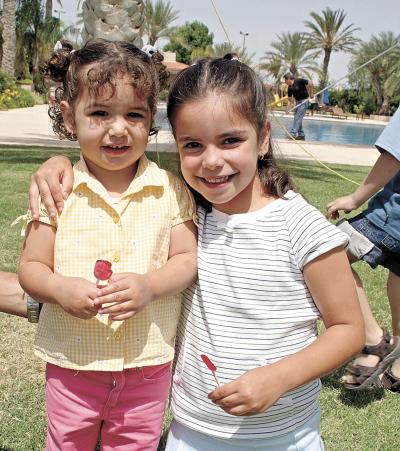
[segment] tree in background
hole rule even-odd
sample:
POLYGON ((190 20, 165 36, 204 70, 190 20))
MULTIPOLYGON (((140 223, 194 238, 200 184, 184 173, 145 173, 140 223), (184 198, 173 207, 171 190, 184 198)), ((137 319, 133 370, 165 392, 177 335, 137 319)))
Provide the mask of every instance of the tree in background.
POLYGON ((153 6, 152 0, 145 0, 143 33, 147 36, 148 44, 154 45, 159 38, 169 37, 175 29, 169 25, 179 17, 179 12, 173 9, 173 7, 169 1, 157 0, 153 6))
POLYGON ((35 90, 39 92, 44 92, 44 88, 43 79, 40 73, 40 67, 53 48, 56 41, 61 38, 62 34, 60 26, 60 22, 58 18, 46 18, 44 8, 40 0, 20 0, 18 6, 16 16, 17 31, 16 60, 16 72, 17 78, 28 78, 31 73, 34 84, 35 90))
MULTIPOLYGON (((396 47, 367 65, 350 78, 352 83, 361 85, 361 89, 370 90, 372 88, 376 103, 376 109, 378 114, 387 115, 391 112, 390 100, 392 96, 400 94, 400 49, 396 47)), ((396 35, 392 32, 382 32, 377 35, 373 35, 369 41, 361 43, 351 61, 350 69, 353 70, 370 60, 384 51, 394 46, 400 42, 400 36, 396 35)))
POLYGON ((207 49, 207 53, 203 56, 208 56, 214 58, 221 58, 229 53, 233 53, 237 54, 240 61, 247 65, 251 66, 255 53, 249 54, 246 49, 241 46, 235 46, 227 42, 223 42, 225 43, 212 45, 207 49))
MULTIPOLYGON (((53 1, 51 0, 46 0, 45 5, 45 17, 48 18, 52 18, 53 14, 53 1)), ((63 6, 61 1, 59 0, 57 0, 57 4, 62 8, 63 6)))
POLYGON ((1 18, 2 26, 2 57, 0 69, 8 75, 13 77, 15 73, 15 60, 16 38, 16 5, 15 0, 3 0, 3 9, 1 18))
POLYGON ((314 21, 305 21, 305 26, 311 30, 308 34, 310 48, 322 50, 324 54, 320 78, 320 90, 327 86, 328 76, 328 68, 332 52, 342 51, 347 52, 353 52, 359 40, 352 35, 360 29, 351 24, 344 26, 343 23, 346 17, 346 13, 342 9, 332 10, 328 7, 319 15, 314 12, 309 13, 314 21))
POLYGON ((199 56, 200 52, 206 52, 208 47, 212 45, 213 41, 213 33, 210 33, 208 28, 205 24, 195 21, 190 23, 186 22, 183 26, 176 28, 175 32, 170 37, 170 42, 164 46, 164 50, 167 51, 176 52, 176 57, 177 61, 187 64, 191 64, 195 58, 199 56))
POLYGON ((290 32, 277 35, 278 41, 270 43, 274 51, 265 52, 265 56, 261 58, 262 62, 260 68, 267 71, 276 81, 280 81, 285 72, 290 71, 295 77, 300 76, 304 76, 310 79, 312 78, 311 73, 320 71, 315 61, 319 54, 319 50, 315 51, 310 51, 310 43, 307 34, 298 32, 291 33, 290 32))
POLYGON ((112 41, 121 40, 132 43, 139 47, 142 47, 141 33, 144 19, 144 11, 145 7, 144 0, 84 0, 82 10, 82 15, 84 27, 82 34, 83 42, 93 38, 104 38, 112 41))

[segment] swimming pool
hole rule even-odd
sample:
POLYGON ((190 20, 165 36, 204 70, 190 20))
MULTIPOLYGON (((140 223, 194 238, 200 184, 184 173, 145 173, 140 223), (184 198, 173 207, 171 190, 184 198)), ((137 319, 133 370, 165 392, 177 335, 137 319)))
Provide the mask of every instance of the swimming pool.
MULTIPOLYGON (((349 144, 373 146, 385 125, 376 125, 348 122, 344 119, 339 121, 319 120, 314 120, 306 117, 303 121, 303 127, 307 140, 340 144, 349 144)), ((271 118, 273 131, 272 136, 279 139, 288 138, 285 132, 273 118, 271 118)), ((278 117, 278 120, 289 130, 293 121, 292 117, 278 117)))
MULTIPOLYGON (((345 119, 340 121, 320 120, 305 118, 303 121, 303 128, 305 132, 306 140, 340 144, 349 144, 373 146, 385 125, 375 125, 347 122, 345 119)), ((166 115, 166 110, 164 106, 159 106, 155 119, 155 125, 163 130, 171 130, 166 115)), ((272 137, 279 139, 288 139, 285 131, 281 128, 273 117, 271 117, 272 129, 272 137)), ((278 120, 289 130, 293 121, 293 117, 284 117, 278 116, 278 120)))

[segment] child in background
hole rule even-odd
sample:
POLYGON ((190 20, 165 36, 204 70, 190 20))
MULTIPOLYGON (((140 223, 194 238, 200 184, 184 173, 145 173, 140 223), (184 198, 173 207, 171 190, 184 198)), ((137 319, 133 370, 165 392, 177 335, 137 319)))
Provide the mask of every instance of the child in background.
MULTIPOLYGON (((293 190, 288 176, 276 166, 270 141, 270 126, 267 121, 265 86, 252 69, 236 60, 217 59, 200 61, 180 73, 169 92, 168 115, 179 150, 182 174, 198 199, 198 282, 185 291, 183 312, 178 332, 177 346, 179 351, 174 378, 172 397, 173 420, 167 446, 168 451, 252 450, 323 450, 319 429, 319 377, 330 372, 350 359, 364 345, 363 324, 349 265, 343 248, 348 239, 293 190), (215 388, 214 378, 200 358, 204 353, 216 364, 220 386, 215 388), (320 317, 327 329, 318 337, 316 324, 320 317)), ((58 158, 45 163, 47 169, 40 172, 54 175, 45 180, 39 175, 41 193, 55 192, 58 209, 62 207, 59 183, 61 173, 64 192, 68 192, 71 175, 65 159, 58 158)), ((37 192, 38 186, 33 185, 31 193, 37 192)))
POLYGON ((357 208, 369 199, 368 208, 358 215, 339 225, 339 227, 346 227, 350 236, 349 257, 351 263, 360 260, 365 261, 374 269, 379 265, 388 269, 387 294, 391 308, 393 336, 387 331, 382 329, 374 317, 369 305, 361 280, 356 271, 353 271, 365 324, 366 338, 366 345, 359 356, 347 366, 347 371, 343 378, 346 388, 356 390, 367 389, 374 385, 381 386, 395 392, 400 392, 400 344, 398 336, 400 335, 400 108, 394 116, 379 137, 375 144, 381 154, 366 178, 352 194, 335 199, 327 205, 327 216, 334 219, 339 218, 339 211, 343 210, 347 213, 357 208))
POLYGON ((46 362, 46 404, 48 419, 47 450, 94 450, 99 436, 103 450, 155 450, 158 444, 169 386, 176 329, 180 311, 180 292, 194 281, 196 274, 196 236, 193 222, 194 204, 183 182, 147 160, 144 154, 156 109, 157 94, 166 74, 159 54, 151 57, 131 44, 96 40, 73 52, 64 48, 54 52, 45 67, 47 75, 63 85, 50 109, 54 130, 61 137, 79 141, 82 159, 74 166, 74 187, 59 217, 50 218, 42 208, 37 222, 29 218, 19 269, 19 279, 22 286, 30 295, 43 302, 34 348, 36 354, 46 362), (114 274, 109 281, 113 285, 112 295, 96 286, 93 270, 97 259, 112 260, 114 274))

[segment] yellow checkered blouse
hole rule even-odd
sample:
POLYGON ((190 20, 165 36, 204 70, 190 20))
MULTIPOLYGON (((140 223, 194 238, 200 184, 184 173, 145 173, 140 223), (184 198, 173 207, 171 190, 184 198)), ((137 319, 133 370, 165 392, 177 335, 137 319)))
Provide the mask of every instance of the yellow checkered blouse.
MULTIPOLYGON (((74 167, 74 188, 56 222, 51 221, 42 207, 39 220, 57 227, 54 255, 54 271, 66 276, 83 277, 94 282, 93 268, 97 259, 111 260, 113 273, 128 272, 145 273, 164 265, 168 257, 171 227, 194 218, 195 207, 191 196, 183 181, 160 168, 143 156, 139 162, 137 174, 122 198, 118 200, 110 198, 104 187, 89 173, 83 158, 74 167)), ((48 362, 67 368, 87 370, 119 371, 126 368, 160 364, 173 360, 175 334, 180 313, 181 299, 180 295, 165 297, 154 301, 134 317, 124 321, 110 321, 107 315, 99 315, 89 320, 82 320, 68 314, 59 306, 52 304, 43 305, 34 346, 35 354, 48 362)))

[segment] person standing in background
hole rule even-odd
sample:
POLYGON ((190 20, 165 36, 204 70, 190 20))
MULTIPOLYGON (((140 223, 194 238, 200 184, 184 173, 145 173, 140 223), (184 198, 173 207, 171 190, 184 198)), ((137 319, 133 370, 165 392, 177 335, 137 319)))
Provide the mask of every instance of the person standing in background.
POLYGON ((296 78, 289 72, 284 75, 284 81, 288 88, 288 102, 287 113, 292 107, 294 98, 295 102, 295 106, 293 124, 290 132, 293 138, 297 140, 305 140, 305 136, 302 125, 302 121, 306 113, 309 103, 307 99, 313 97, 313 88, 309 80, 301 78, 296 78))

